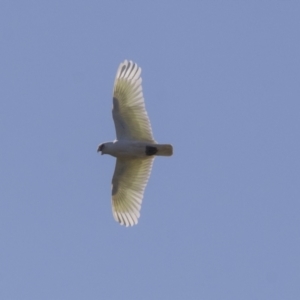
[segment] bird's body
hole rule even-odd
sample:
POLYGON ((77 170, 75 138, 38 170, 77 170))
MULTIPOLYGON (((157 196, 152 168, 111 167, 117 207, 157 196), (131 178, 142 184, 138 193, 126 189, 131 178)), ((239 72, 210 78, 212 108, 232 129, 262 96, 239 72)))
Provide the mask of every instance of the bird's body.
POLYGON ((142 90, 141 81, 141 69, 135 63, 125 60, 119 67, 115 80, 113 96, 113 117, 116 129, 117 140, 100 144, 97 151, 103 154, 108 154, 117 158, 115 170, 112 181, 112 201, 113 215, 116 221, 125 226, 131 226, 137 224, 144 192, 151 170, 153 162, 155 156, 171 156, 173 153, 173 147, 169 144, 159 144, 154 140, 150 123, 145 107, 142 90))
POLYGON ((113 142, 108 142, 100 145, 104 145, 103 147, 102 154, 108 154, 117 158, 135 159, 134 158, 146 159, 153 155, 160 156, 168 156, 172 155, 172 148, 170 145, 142 142, 126 140, 121 140, 119 141, 117 140, 113 142))

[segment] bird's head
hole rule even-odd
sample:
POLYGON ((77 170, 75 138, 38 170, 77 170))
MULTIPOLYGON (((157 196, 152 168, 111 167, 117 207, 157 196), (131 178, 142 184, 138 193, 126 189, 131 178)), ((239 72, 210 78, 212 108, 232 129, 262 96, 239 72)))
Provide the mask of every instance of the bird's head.
POLYGON ((103 152, 103 150, 105 146, 104 142, 102 145, 101 143, 98 147, 97 152, 100 152, 101 150, 101 155, 105 154, 103 152))
POLYGON ((101 144, 100 144, 97 149, 97 152, 101 152, 101 155, 106 154, 114 155, 112 154, 113 150, 114 142, 106 142, 101 144))

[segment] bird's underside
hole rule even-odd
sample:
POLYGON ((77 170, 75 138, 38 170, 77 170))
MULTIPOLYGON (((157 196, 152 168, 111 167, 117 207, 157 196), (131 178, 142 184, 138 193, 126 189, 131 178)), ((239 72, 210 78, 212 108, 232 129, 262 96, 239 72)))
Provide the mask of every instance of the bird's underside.
POLYGON ((109 154, 117 158, 114 174, 112 180, 112 208, 114 219, 122 225, 128 226, 132 226, 138 223, 143 196, 151 171, 153 162, 155 156, 170 156, 174 153, 172 146, 168 144, 157 144, 154 139, 152 132, 150 121, 146 112, 142 89, 141 69, 135 63, 125 60, 119 67, 116 76, 113 94, 113 108, 112 112, 116 130, 117 141, 113 142, 103 143, 97 149, 104 154, 109 154))

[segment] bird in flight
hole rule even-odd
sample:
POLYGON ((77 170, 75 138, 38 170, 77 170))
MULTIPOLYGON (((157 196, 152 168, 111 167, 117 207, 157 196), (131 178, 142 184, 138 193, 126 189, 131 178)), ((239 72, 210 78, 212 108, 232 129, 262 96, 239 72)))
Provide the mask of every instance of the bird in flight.
POLYGON ((112 142, 108 142, 100 144, 97 151, 103 154, 108 154, 116 158, 116 162, 114 174, 112 180, 112 210, 114 219, 122 225, 128 226, 132 226, 138 223, 143 196, 151 171, 153 162, 155 156, 171 156, 173 153, 173 147, 169 144, 158 144, 154 139, 149 118, 146 112, 142 89, 141 68, 134 62, 125 60, 118 68, 114 84, 113 95, 113 106, 112 113, 116 131, 116 140, 112 142))

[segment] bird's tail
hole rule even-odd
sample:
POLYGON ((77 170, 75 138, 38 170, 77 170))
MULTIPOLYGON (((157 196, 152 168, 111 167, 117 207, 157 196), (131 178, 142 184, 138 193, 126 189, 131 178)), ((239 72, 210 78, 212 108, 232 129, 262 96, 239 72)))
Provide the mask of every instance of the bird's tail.
POLYGON ((172 156, 173 152, 173 148, 172 145, 168 144, 156 144, 155 146, 157 150, 158 151, 154 154, 157 156, 172 156))

